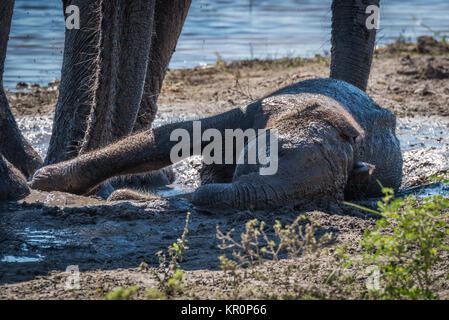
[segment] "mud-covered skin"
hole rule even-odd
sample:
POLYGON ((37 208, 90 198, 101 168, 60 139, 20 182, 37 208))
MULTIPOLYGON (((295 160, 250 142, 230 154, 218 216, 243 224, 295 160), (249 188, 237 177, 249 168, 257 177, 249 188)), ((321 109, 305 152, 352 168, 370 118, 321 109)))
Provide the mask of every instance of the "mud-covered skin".
POLYGON ((393 188, 397 190, 401 184, 402 176, 402 167, 403 161, 399 142, 396 136, 396 118, 391 111, 382 108, 378 105, 364 92, 353 87, 344 82, 324 79, 317 80, 311 80, 292 85, 280 90, 276 94, 313 93, 322 94, 337 101, 346 109, 365 131, 365 137, 362 141, 361 145, 355 151, 354 162, 365 162, 375 166, 371 182, 365 188, 359 189, 360 194, 368 196, 379 194, 380 190, 377 179, 385 186, 393 188))
MULTIPOLYGON (((225 129, 277 129, 279 136, 279 171, 273 176, 261 176, 253 167, 249 170, 238 165, 231 183, 204 184, 188 197, 195 205, 259 209, 279 206, 300 201, 326 198, 335 201, 342 200, 349 177, 356 163, 365 162, 376 166, 372 178, 359 191, 366 196, 377 195, 380 191, 376 181, 381 181, 383 185, 397 189, 401 183, 402 161, 398 140, 395 135, 395 116, 389 111, 381 108, 362 91, 342 81, 331 79, 315 79, 298 83, 282 89, 267 97, 257 101, 242 109, 235 109, 223 114, 201 120, 202 131, 213 127, 223 133, 225 129)), ((171 165, 170 150, 177 142, 168 140, 173 129, 183 128, 192 133, 193 121, 186 121, 145 131, 103 148, 81 156, 73 160, 40 169, 33 178, 30 187, 47 191, 56 190, 82 194, 113 176, 158 170, 171 165)), ((204 148, 208 142, 192 141, 191 150, 196 150, 195 145, 204 148)))
POLYGON ((0 201, 9 201, 18 200, 27 196, 30 192, 29 188, 28 188, 26 179, 21 172, 9 163, 5 158, 0 155, 0 201))
POLYGON ((138 191, 130 189, 120 189, 115 191, 114 191, 107 200, 110 202, 112 201, 133 200, 140 200, 149 201, 157 199, 161 199, 159 196, 148 194, 142 191, 138 191))
MULTIPOLYGON (((69 5, 78 5, 81 13, 80 30, 67 29, 59 98, 56 108, 52 135, 45 163, 50 164, 70 159, 78 155, 106 145, 134 132, 150 128, 157 111, 157 100, 168 65, 175 48, 192 0, 176 0, 172 1, 158 0, 112 0, 108 1, 92 0, 64 0, 64 9, 69 5)), ((130 178, 130 186, 154 180, 163 180, 164 172, 130 178)))
POLYGON ((159 187, 165 186, 173 182, 175 177, 173 171, 169 166, 169 168, 165 168, 158 171, 143 174, 139 174, 123 176, 118 177, 110 179, 109 182, 114 189, 117 190, 125 188, 128 188, 136 190, 149 191, 159 187))

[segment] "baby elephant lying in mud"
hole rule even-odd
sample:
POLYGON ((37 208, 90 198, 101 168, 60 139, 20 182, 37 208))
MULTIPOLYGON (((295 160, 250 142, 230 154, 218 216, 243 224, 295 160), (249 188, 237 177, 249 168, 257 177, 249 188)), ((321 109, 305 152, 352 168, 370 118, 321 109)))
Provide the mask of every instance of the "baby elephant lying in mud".
MULTIPOLYGON (((398 189, 402 179, 402 159, 399 142, 395 135, 396 119, 391 112, 378 106, 361 90, 343 81, 332 79, 315 79, 298 83, 282 89, 243 108, 238 108, 222 114, 200 120, 202 132, 213 127, 224 135, 225 129, 276 129, 278 138, 278 171, 272 175, 260 175, 259 165, 249 164, 225 165, 211 164, 203 169, 203 185, 191 194, 185 195, 193 204, 202 207, 249 209, 263 209, 324 199, 334 201, 379 195, 380 189, 377 179, 385 186, 398 189)), ((153 130, 144 131, 119 141, 104 148, 80 156, 75 159, 42 168, 36 172, 30 184, 31 188, 49 191, 62 191, 79 194, 85 194, 111 177, 158 170, 171 165, 170 154, 172 147, 178 142, 170 141, 170 136, 174 129, 186 129, 192 137, 193 120, 165 125, 153 130)), ((190 148, 192 152, 198 154, 207 146, 208 142, 191 139, 190 148)), ((137 193, 115 191, 129 196, 135 198, 137 193)), ((241 152, 248 152, 247 145, 241 152)))

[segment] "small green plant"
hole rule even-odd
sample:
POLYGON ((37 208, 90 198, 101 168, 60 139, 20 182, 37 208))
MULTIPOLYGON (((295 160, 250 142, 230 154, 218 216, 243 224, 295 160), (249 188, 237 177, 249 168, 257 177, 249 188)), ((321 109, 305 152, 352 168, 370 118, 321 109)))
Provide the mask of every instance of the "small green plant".
POLYGON ((444 44, 448 43, 447 42, 447 35, 441 32, 437 31, 433 29, 429 26, 423 23, 419 20, 415 17, 417 16, 412 15, 412 20, 418 25, 424 28, 433 34, 434 37, 439 38, 441 43, 444 44))
POLYGON ((146 299, 151 300, 164 300, 167 298, 165 294, 159 290, 153 288, 149 288, 146 293, 146 299))
POLYGON ((128 300, 139 290, 139 286, 133 286, 126 289, 122 287, 120 287, 110 292, 105 295, 104 300, 128 300))
MULTIPOLYGON (((228 293, 227 297, 233 299, 252 297, 256 292, 259 297, 287 299, 297 298, 303 295, 304 289, 292 280, 297 276, 299 271, 298 264, 291 262, 301 257, 309 261, 317 261, 325 244, 329 243, 333 238, 331 234, 326 234, 317 240, 315 235, 316 229, 319 225, 316 221, 308 219, 303 215, 296 218, 290 225, 283 226, 280 221, 276 221, 273 227, 275 237, 271 238, 266 231, 266 223, 255 219, 248 221, 245 225, 245 231, 241 235, 241 241, 235 240, 231 235, 234 229, 226 233, 221 232, 217 225, 217 238, 222 241, 218 248, 223 250, 232 248, 237 249, 232 252, 232 258, 228 258, 224 255, 220 256, 220 267, 225 273, 224 282, 224 291, 228 293), (243 284, 250 282, 267 283, 274 281, 273 287, 267 286, 258 286, 248 290, 243 284), (281 261, 281 257, 292 259, 281 261), (267 272, 258 267, 266 268, 267 272)), ((311 263, 316 266, 320 263, 311 263)))
MULTIPOLYGON (((178 238, 176 242, 169 246, 168 250, 169 260, 164 252, 160 251, 156 254, 159 259, 159 268, 155 270, 152 270, 152 274, 156 277, 159 289, 161 293, 164 297, 169 296, 173 296, 177 294, 182 294, 185 288, 183 282, 184 272, 180 266, 184 252, 188 249, 186 236, 188 232, 188 227, 190 216, 190 211, 186 217, 184 230, 181 238, 178 238)), ((147 295, 154 296, 155 292, 153 291, 147 293, 147 295)))
POLYGON ((433 182, 440 183, 449 184, 449 174, 447 173, 443 175, 431 175, 428 179, 428 180, 433 182))
POLYGON ((372 210, 348 203, 347 204, 372 212, 378 213, 381 217, 373 230, 366 230, 363 239, 360 244, 364 252, 363 256, 365 263, 376 266, 379 270, 383 288, 378 293, 380 298, 393 299, 432 299, 436 297, 432 290, 434 284, 445 276, 433 272, 437 264, 444 263, 447 270, 448 239, 449 229, 447 225, 449 201, 441 196, 433 196, 420 201, 411 196, 395 199, 393 190, 389 188, 382 188, 384 195, 383 199, 378 204, 379 211, 372 210))
POLYGON ((222 268, 234 268, 238 266, 252 266, 263 263, 265 261, 279 261, 281 253, 286 253, 289 258, 294 258, 298 257, 303 253, 312 253, 316 251, 332 240, 332 234, 326 234, 318 240, 315 236, 316 227, 320 225, 316 221, 312 221, 304 226, 300 223, 308 219, 303 214, 295 219, 291 225, 283 226, 277 219, 273 227, 277 241, 269 238, 265 230, 266 224, 255 219, 248 221, 245 226, 245 232, 241 234, 241 241, 239 242, 233 239, 231 233, 235 230, 233 229, 225 234, 221 232, 217 225, 217 238, 223 242, 218 247, 223 250, 231 248, 238 248, 232 254, 235 260, 233 264, 223 256, 220 259, 222 268))

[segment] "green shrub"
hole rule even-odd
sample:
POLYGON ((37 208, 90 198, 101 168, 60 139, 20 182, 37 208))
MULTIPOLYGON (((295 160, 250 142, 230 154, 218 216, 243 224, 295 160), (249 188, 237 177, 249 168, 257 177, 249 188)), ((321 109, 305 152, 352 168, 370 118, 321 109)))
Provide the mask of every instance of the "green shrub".
POLYGON ((364 208, 362 209, 377 213, 381 216, 373 230, 366 230, 363 239, 360 244, 363 251, 364 262, 376 266, 380 272, 381 290, 374 294, 381 298, 392 299, 431 299, 436 297, 432 290, 434 284, 445 276, 433 272, 438 263, 445 263, 444 270, 447 270, 448 260, 444 257, 449 253, 449 248, 447 244, 449 229, 447 225, 448 217, 449 201, 441 196, 433 196, 420 201, 411 196, 395 199, 393 189, 383 188, 384 197, 378 204, 379 212, 364 208))
MULTIPOLYGON (((169 258, 168 260, 166 254, 161 251, 157 253, 159 260, 159 268, 152 270, 152 274, 155 276, 158 283, 159 290, 164 297, 168 296, 168 297, 183 293, 185 287, 183 283, 184 272, 180 266, 184 252, 188 249, 186 236, 188 232, 188 227, 190 216, 190 211, 186 217, 184 230, 181 238, 178 238, 176 242, 169 246, 168 251, 169 258)), ((150 296, 154 295, 154 291, 148 293, 150 296)))
POLYGON ((270 260, 279 261, 280 253, 286 253, 289 258, 296 258, 305 253, 311 253, 315 252, 325 244, 332 240, 332 234, 326 234, 318 240, 315 236, 316 227, 320 225, 315 221, 311 221, 304 226, 300 223, 308 219, 303 215, 299 215, 291 224, 284 227, 277 219, 273 228, 277 239, 270 239, 265 231, 266 224, 264 221, 260 222, 256 219, 248 221, 245 226, 245 232, 241 234, 241 241, 239 242, 232 238, 231 234, 234 229, 225 234, 220 231, 217 225, 217 237, 221 242, 219 248, 223 250, 230 248, 236 248, 232 254, 234 261, 231 261, 224 256, 220 256, 221 268, 225 270, 239 266, 254 266, 270 260))
POLYGON ((105 295, 104 300, 127 300, 131 298, 139 289, 139 286, 133 286, 127 289, 120 287, 110 292, 105 295))

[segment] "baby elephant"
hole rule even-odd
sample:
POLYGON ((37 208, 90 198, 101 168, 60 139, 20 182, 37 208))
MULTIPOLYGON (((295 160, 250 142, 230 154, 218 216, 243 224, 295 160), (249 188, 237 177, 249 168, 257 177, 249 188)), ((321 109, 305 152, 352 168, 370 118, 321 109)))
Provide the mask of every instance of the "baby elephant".
MULTIPOLYGON (((315 79, 298 83, 284 88, 243 108, 238 108, 222 114, 200 120, 201 134, 210 129, 214 129, 224 135, 226 129, 266 129, 277 137, 277 148, 267 142, 267 157, 273 162, 273 151, 277 151, 277 171, 267 175, 262 175, 260 169, 273 163, 255 164, 236 163, 236 159, 248 157, 256 141, 248 141, 242 150, 237 150, 232 164, 211 164, 204 167, 203 175, 207 175, 207 182, 191 194, 185 195, 193 204, 202 207, 249 209, 264 209, 307 201, 324 200, 334 201, 379 195, 381 191, 377 181, 383 185, 397 190, 401 184, 402 170, 402 159, 399 142, 395 135, 396 120, 391 112, 378 106, 361 90, 343 81, 332 79, 315 79)), ((31 188, 49 191, 55 190, 81 194, 88 192, 111 177, 159 170, 172 164, 170 153, 177 142, 171 141, 170 136, 175 129, 184 129, 192 136, 194 129, 193 120, 167 125, 130 136, 106 147, 80 156, 72 160, 45 167, 37 171, 30 184, 31 188)), ((201 154, 210 142, 199 139, 190 139, 190 154, 201 154)), ((127 191, 120 191, 120 199, 126 198, 127 191)), ((131 198, 137 199, 136 192, 129 192, 131 198)))

